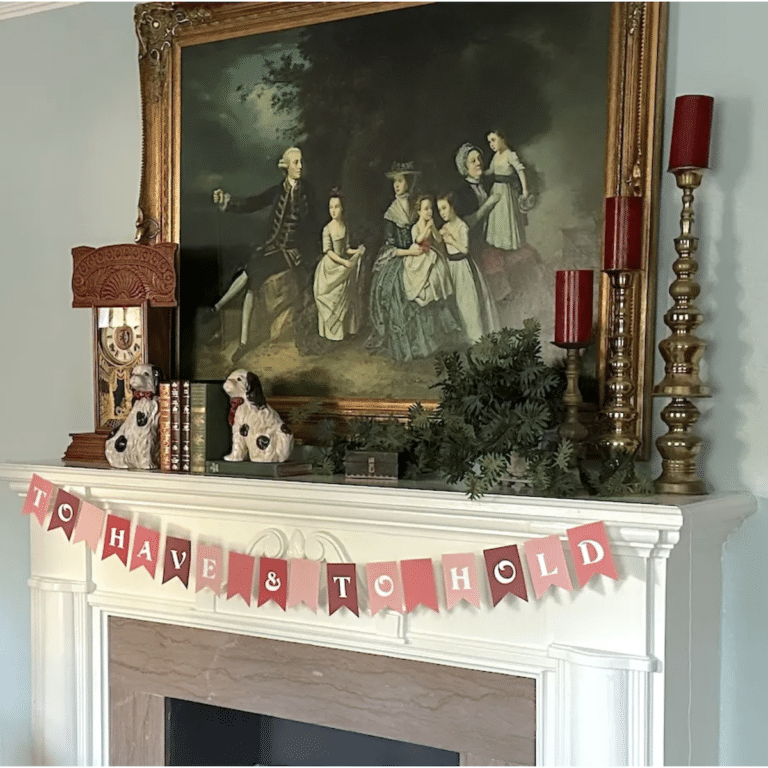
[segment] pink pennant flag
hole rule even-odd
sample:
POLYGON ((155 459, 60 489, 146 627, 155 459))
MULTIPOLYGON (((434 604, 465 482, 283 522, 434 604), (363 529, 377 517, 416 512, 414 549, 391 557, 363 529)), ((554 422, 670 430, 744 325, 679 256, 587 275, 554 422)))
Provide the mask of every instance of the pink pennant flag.
POLYGON ((137 525, 134 532, 131 560, 129 570, 132 571, 142 566, 146 569, 153 578, 155 578, 159 552, 160 535, 157 531, 141 526, 137 525))
POLYGON ((528 595, 519 550, 516 544, 507 546, 484 550, 484 556, 488 581, 494 608, 508 593, 514 595, 528 602, 528 595))
POLYGON ((312 560, 294 558, 289 561, 289 574, 287 600, 287 607, 292 607, 304 603, 315 612, 317 611, 320 580, 320 563, 312 560))
POLYGON ((251 604, 253 577, 255 565, 255 558, 248 555, 229 551, 228 581, 227 579, 227 599, 231 599, 234 595, 240 595, 249 607, 251 604))
POLYGON ((447 554, 442 556, 442 560, 447 610, 451 609, 463 599, 468 603, 479 608, 480 602, 475 555, 471 553, 463 553, 459 554, 447 554))
POLYGON ((106 559, 113 554, 117 554, 118 558, 127 566, 129 549, 130 527, 130 521, 116 515, 110 514, 107 517, 107 521, 103 547, 102 560, 106 559))
POLYGON ((196 566, 196 593, 205 588, 210 589, 216 595, 221 594, 221 588, 223 561, 223 554, 221 548, 217 546, 197 545, 196 566))
POLYGON ((439 612, 434 570, 432 560, 428 558, 405 560, 400 563, 401 568, 405 607, 406 612, 411 613, 418 605, 422 604, 436 612, 439 612))
POLYGON ((602 521, 567 529, 567 534, 578 582, 583 587, 594 574, 603 574, 615 580, 619 578, 612 555, 605 525, 602 521))
POLYGON ((167 536, 164 561, 162 583, 165 583, 176 577, 180 580, 185 587, 188 587, 190 569, 191 551, 191 544, 190 540, 182 538, 167 536))
POLYGON ((105 512, 87 501, 81 501, 80 512, 77 523, 74 530, 73 543, 77 543, 84 540, 92 552, 95 552, 100 540, 105 517, 105 512))
POLYGON ((31 478, 26 498, 22 508, 22 514, 33 514, 37 519, 40 526, 43 526, 50 502, 54 494, 54 490, 55 486, 49 481, 33 473, 31 478))
POLYGON ((531 579, 537 599, 541 597, 550 585, 559 586, 568 591, 573 590, 561 542, 557 534, 546 537, 527 541, 524 545, 525 556, 528 563, 531 579))
POLYGON ((48 527, 48 531, 60 528, 64 531, 67 539, 71 540, 73 531, 78 517, 80 505, 80 499, 72 494, 60 488, 56 495, 52 508, 52 513, 48 527))
POLYGON ((384 608, 389 608, 402 613, 404 609, 404 600, 402 584, 397 562, 383 562, 369 563, 366 567, 370 611, 372 616, 384 608))
POLYGON ((288 576, 287 567, 287 561, 283 559, 261 557, 259 569, 258 607, 271 600, 275 602, 285 611, 286 605, 288 576))
POLYGON ((342 607, 346 608, 359 617, 359 611, 356 572, 356 567, 354 563, 326 563, 327 574, 329 609, 329 616, 333 614, 342 607))

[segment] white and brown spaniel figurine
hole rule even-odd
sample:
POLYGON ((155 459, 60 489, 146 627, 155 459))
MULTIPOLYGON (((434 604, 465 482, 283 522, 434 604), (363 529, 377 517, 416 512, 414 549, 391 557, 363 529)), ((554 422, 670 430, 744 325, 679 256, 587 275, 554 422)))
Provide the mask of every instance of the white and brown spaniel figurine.
POLYGON ((232 451, 223 458, 227 461, 282 462, 289 458, 293 449, 294 441, 291 431, 284 423, 276 411, 267 404, 259 378, 255 373, 240 369, 232 372, 222 386, 230 399, 229 423, 232 429, 232 451))
POLYGON ((159 465, 159 441, 158 437, 159 407, 157 394, 160 370, 149 364, 138 364, 132 369, 129 384, 133 394, 132 406, 127 418, 112 436, 106 441, 105 452, 107 460, 112 467, 132 469, 156 469, 159 465))

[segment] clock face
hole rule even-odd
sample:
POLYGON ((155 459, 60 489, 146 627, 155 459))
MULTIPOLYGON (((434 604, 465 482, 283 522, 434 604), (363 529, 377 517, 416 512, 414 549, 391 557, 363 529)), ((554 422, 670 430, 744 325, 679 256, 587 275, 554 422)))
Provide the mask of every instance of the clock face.
POLYGON ((96 309, 97 402, 96 407, 97 429, 107 431, 116 426, 127 417, 131 404, 130 374, 134 365, 143 362, 145 345, 142 312, 140 307, 112 307, 96 309))

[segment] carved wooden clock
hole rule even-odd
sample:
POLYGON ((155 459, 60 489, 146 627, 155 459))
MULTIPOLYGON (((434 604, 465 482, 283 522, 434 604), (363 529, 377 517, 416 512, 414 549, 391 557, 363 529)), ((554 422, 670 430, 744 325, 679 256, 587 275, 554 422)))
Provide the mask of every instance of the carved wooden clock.
POLYGON ((155 245, 123 244, 95 248, 84 246, 73 248, 73 307, 91 307, 93 314, 94 383, 94 432, 74 434, 63 459, 66 465, 109 466, 104 455, 105 442, 112 430, 125 420, 131 408, 130 373, 135 364, 149 363, 160 368, 165 375, 170 375, 173 309, 176 305, 176 244, 163 243, 155 245))

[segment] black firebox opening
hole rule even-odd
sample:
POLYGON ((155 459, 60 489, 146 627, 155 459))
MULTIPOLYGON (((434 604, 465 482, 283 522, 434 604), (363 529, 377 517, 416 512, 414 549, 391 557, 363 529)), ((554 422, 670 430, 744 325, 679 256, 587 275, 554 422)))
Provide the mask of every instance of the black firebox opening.
POLYGON ((379 737, 166 697, 166 766, 229 766, 262 765, 307 766, 452 766, 459 764, 459 753, 379 737))

